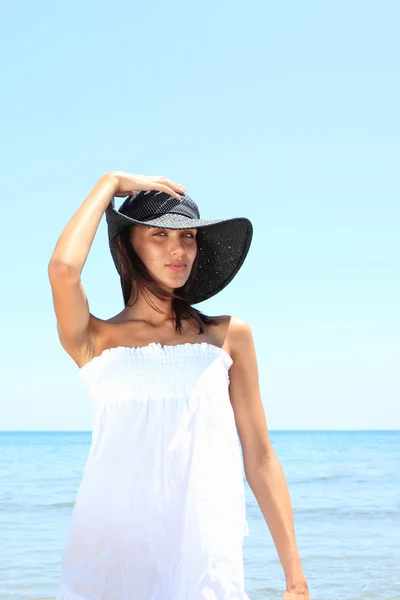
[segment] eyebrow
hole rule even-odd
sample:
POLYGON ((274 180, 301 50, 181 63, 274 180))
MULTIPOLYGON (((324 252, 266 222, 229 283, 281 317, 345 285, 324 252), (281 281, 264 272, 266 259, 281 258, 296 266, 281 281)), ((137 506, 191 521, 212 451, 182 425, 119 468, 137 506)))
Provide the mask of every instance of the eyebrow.
POLYGON ((155 230, 164 231, 171 231, 169 230, 176 231, 191 231, 196 233, 197 231, 197 229, 196 228, 192 228, 174 229, 166 228, 154 226, 151 226, 150 228, 155 230))

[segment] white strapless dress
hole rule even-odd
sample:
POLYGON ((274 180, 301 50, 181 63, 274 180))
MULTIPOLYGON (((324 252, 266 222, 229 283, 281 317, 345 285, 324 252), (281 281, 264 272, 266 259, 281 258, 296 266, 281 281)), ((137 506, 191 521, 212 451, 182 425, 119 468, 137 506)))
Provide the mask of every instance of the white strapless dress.
POLYGON ((243 465, 234 417, 229 395, 229 369, 233 361, 227 352, 212 344, 203 342, 163 346, 158 343, 133 348, 122 346, 106 350, 78 370, 93 402, 94 419, 91 445, 69 526, 67 539, 62 557, 62 578, 55 600, 250 600, 244 590, 243 537, 249 533, 246 518, 243 465))

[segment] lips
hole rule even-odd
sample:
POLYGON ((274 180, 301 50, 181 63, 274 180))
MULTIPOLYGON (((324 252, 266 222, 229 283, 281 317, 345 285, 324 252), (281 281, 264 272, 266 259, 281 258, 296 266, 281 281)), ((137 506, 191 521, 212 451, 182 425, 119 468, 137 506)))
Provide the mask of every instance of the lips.
POLYGON ((167 266, 185 266, 185 262, 184 264, 183 261, 174 261, 170 263, 169 262, 167 266))
POLYGON ((186 266, 185 263, 177 261, 165 265, 175 271, 182 271, 184 270, 186 266))

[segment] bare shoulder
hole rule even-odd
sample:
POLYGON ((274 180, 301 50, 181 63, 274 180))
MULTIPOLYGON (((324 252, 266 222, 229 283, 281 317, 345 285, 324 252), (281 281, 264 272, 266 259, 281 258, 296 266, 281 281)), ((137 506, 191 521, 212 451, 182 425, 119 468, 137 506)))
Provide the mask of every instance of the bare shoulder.
POLYGON ((249 323, 243 319, 237 316, 231 316, 229 319, 229 326, 227 336, 232 359, 235 361, 255 352, 253 334, 252 329, 249 323))
POLYGON ((230 355, 230 346, 228 333, 231 319, 231 315, 218 315, 216 323, 207 327, 210 338, 210 342, 216 345, 222 347, 230 355))

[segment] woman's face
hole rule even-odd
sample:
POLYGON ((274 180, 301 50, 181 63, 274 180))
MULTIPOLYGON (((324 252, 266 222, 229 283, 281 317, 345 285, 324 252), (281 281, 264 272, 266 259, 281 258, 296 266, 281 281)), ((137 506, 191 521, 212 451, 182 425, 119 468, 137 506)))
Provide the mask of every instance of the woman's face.
POLYGON ((190 274, 197 253, 196 228, 179 230, 133 225, 130 230, 130 240, 134 249, 146 266, 152 277, 166 287, 173 289, 183 286, 190 274), (183 263, 182 268, 173 269, 174 263, 183 263))

